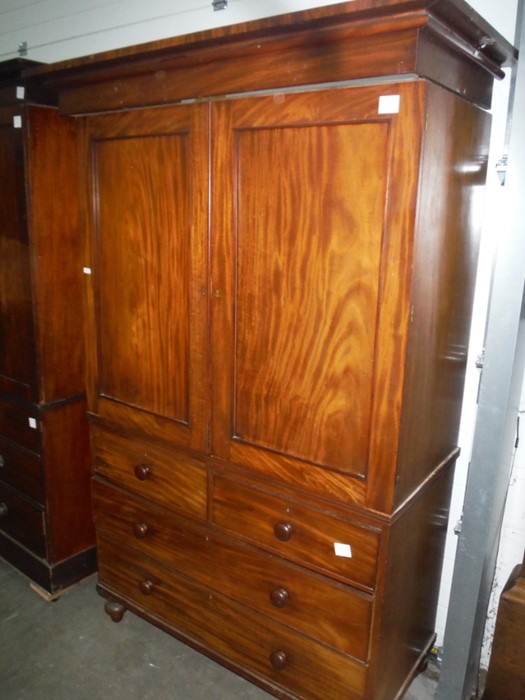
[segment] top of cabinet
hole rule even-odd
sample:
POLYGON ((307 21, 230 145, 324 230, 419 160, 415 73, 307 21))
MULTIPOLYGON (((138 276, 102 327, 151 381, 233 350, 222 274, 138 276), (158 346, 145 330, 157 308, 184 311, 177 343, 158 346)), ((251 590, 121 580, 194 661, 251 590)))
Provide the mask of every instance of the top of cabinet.
POLYGON ((167 103, 253 91, 299 88, 311 85, 404 76, 428 78, 486 108, 490 107, 493 81, 504 76, 502 68, 513 64, 517 58, 517 50, 463 0, 354 0, 348 2, 246 22, 73 59, 24 71, 26 81, 40 85, 46 95, 50 89, 57 92, 60 107, 65 113, 78 114, 167 103))

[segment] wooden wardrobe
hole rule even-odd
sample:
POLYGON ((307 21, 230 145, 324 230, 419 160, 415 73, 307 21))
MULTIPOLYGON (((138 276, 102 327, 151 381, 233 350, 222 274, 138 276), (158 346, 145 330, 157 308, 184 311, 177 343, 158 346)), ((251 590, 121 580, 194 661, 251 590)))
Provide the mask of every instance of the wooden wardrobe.
POLYGON ((493 79, 514 56, 513 49, 461 0, 359 0, 68 61, 28 73, 28 78, 58 92, 60 110, 77 118, 86 248, 83 259, 87 315, 88 400, 94 473, 93 489, 99 563, 99 590, 114 621, 128 608, 281 698, 320 700, 390 700, 401 697, 431 649, 462 398, 490 125, 488 113, 493 79))
POLYGON ((82 253, 79 224, 75 120, 60 114, 57 109, 43 103, 50 97, 36 87, 26 88, 21 74, 31 63, 20 58, 0 63, 0 554, 52 596, 96 569, 95 538, 91 512, 89 439, 86 409, 82 307, 82 274, 77 265, 82 253))

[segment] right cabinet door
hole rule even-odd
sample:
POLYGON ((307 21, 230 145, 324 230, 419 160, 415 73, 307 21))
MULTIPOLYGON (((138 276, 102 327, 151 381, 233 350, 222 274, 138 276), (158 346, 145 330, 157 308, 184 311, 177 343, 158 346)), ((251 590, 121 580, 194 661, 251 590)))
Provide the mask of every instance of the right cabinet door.
POLYGON ((212 229, 213 233, 212 376, 213 412, 212 453, 219 457, 303 486, 331 482, 336 493, 345 487, 344 499, 362 500, 370 468, 391 471, 399 419, 406 330, 409 320, 408 285, 424 93, 419 82, 283 94, 226 101, 212 105, 212 229))

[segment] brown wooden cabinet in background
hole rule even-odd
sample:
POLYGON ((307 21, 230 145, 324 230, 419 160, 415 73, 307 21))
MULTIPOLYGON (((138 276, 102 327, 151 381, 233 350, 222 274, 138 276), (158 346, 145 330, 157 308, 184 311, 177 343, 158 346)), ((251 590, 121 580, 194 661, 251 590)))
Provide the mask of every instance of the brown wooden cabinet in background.
POLYGON ((96 569, 89 483, 90 471, 89 440, 86 416, 82 311, 82 275, 78 267, 81 256, 76 156, 75 121, 59 114, 56 108, 31 104, 19 74, 27 64, 22 59, 0 63, 0 554, 52 595, 96 569))
POLYGON ((492 80, 514 51, 462 2, 356 1, 71 61, 27 73, 30 80, 58 91, 61 111, 78 118, 86 245, 88 395, 94 463, 94 498, 99 557, 99 588, 115 621, 129 608, 282 698, 391 700, 401 696, 431 647, 458 431, 477 252, 477 211, 485 180, 492 80))

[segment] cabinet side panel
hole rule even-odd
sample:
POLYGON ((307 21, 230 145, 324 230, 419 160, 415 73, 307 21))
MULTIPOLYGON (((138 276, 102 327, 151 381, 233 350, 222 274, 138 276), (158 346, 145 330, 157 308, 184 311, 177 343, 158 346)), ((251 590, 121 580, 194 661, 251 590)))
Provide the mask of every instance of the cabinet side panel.
POLYGON ((23 130, 13 128, 13 110, 3 108, 0 112, 0 326, 0 389, 31 399, 36 380, 29 243, 25 210, 25 196, 23 130))
POLYGON ((392 525, 390 530, 384 571, 380 573, 382 590, 378 595, 380 602, 373 634, 373 662, 367 696, 376 700, 390 700, 403 696, 399 690, 407 688, 420 660, 433 641, 436 610, 448 518, 448 507, 453 478, 453 466, 451 463, 440 475, 400 516, 392 525))
POLYGON ((479 243, 480 220, 486 173, 490 116, 473 105, 433 85, 428 85, 427 122, 421 171, 422 175, 414 255, 414 268, 412 292, 412 319, 409 334, 398 464, 396 503, 401 503, 456 448, 464 383, 479 243))
POLYGON ((69 402, 45 412, 43 424, 46 499, 48 526, 48 550, 50 563, 55 564, 94 546, 94 528, 92 518, 91 495, 90 483, 91 469, 88 428, 85 418, 86 405, 84 401, 69 402))
POLYGON ((55 109, 30 107, 28 111, 28 167, 31 240, 34 252, 35 295, 41 401, 48 402, 75 396, 84 392, 84 348, 82 328, 82 270, 81 241, 79 226, 79 196, 77 166, 76 127, 73 119, 62 117, 55 109))

